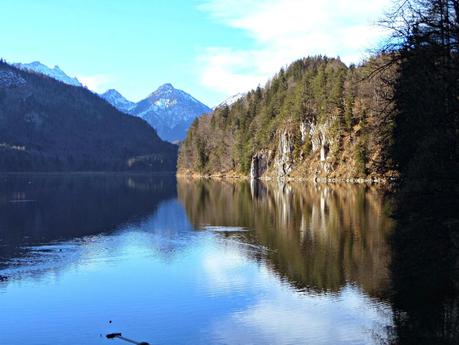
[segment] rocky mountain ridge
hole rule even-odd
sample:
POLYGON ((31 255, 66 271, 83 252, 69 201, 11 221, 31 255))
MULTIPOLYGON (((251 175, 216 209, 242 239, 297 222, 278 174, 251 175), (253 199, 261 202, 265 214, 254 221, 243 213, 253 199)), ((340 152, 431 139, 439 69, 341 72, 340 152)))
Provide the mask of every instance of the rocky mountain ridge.
POLYGON ((38 61, 36 61, 29 63, 16 63, 12 65, 20 69, 33 72, 42 74, 62 82, 69 85, 82 87, 83 86, 79 80, 75 77, 71 77, 61 70, 57 65, 52 68, 45 65, 38 61))

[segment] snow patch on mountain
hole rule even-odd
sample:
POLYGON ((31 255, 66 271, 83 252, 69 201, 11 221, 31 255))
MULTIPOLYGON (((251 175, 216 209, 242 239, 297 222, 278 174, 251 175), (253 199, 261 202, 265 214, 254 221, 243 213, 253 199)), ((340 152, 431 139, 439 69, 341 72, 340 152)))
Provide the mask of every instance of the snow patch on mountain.
POLYGON ((176 102, 178 101, 165 98, 162 98, 154 102, 154 104, 159 107, 157 108, 165 109, 176 104, 178 103, 176 102))
POLYGON ((17 87, 26 84, 26 80, 20 76, 16 73, 9 71, 0 70, 0 87, 7 87, 5 88, 17 87))
POLYGON ((224 106, 228 106, 229 107, 235 103, 246 95, 246 93, 238 93, 234 95, 229 97, 222 102, 213 109, 219 108, 224 106))

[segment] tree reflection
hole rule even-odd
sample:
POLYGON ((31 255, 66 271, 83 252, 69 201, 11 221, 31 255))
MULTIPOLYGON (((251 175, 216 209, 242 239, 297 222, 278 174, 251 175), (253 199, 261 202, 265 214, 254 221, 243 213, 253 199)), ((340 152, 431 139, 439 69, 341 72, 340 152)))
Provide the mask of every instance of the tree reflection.
POLYGON ((392 240, 393 256, 391 267, 393 286, 394 326, 392 344, 459 344, 459 245, 457 213, 457 199, 454 195, 454 188, 446 189, 437 187, 433 190, 425 186, 421 191, 408 182, 404 187, 399 196, 398 202, 400 206, 397 213, 397 226, 392 240))
POLYGON ((254 182, 237 182, 197 181, 179 180, 178 185, 179 198, 183 203, 191 222, 198 228, 206 225, 247 228, 255 231, 233 233, 232 236, 244 241, 262 246, 269 249, 264 256, 269 266, 282 277, 286 278, 299 289, 313 289, 319 291, 338 291, 347 283, 356 283, 372 296, 382 296, 387 292, 389 282, 388 277, 389 249, 386 239, 394 226, 386 211, 390 204, 384 197, 383 193, 374 188, 367 187, 302 184, 285 184, 254 182))

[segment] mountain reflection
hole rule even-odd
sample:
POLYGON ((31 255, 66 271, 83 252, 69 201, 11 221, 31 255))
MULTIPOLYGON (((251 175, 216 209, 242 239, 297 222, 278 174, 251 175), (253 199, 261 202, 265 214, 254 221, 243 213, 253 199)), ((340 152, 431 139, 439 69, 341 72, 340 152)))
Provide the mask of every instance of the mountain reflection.
POLYGON ((223 236, 231 236, 241 241, 262 246, 268 249, 265 254, 267 264, 280 276, 287 279, 299 289, 308 289, 337 292, 348 283, 356 283, 372 296, 381 296, 387 291, 389 283, 388 270, 390 256, 387 238, 393 227, 393 222, 387 215, 386 211, 390 203, 379 190, 373 188, 348 185, 341 186, 302 184, 285 184, 254 182, 189 181, 180 179, 178 183, 178 195, 184 206, 191 222, 195 227, 216 226, 243 228, 254 231, 240 232, 225 232, 223 236))
POLYGON ((10 258, 23 255, 23 246, 51 242, 110 232, 127 223, 137 222, 154 213, 160 202, 176 196, 175 176, 171 175, 81 174, 62 174, 14 175, 0 175, 0 262, 4 263, 10 258))

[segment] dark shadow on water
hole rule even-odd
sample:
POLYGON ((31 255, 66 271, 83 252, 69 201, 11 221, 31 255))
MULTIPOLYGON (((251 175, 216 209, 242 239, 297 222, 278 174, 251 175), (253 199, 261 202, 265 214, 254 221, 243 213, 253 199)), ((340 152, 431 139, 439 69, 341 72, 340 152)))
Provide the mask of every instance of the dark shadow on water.
POLYGON ((77 238, 85 236, 111 232, 123 225, 140 221, 155 212, 160 202, 176 197, 175 175, 109 174, 99 174, 14 174, 0 175, 0 269, 8 259, 20 257, 25 251, 22 247, 77 238))
POLYGON ((428 193, 404 194, 400 197, 401 206, 397 214, 398 224, 392 240, 393 251, 391 268, 393 291, 392 301, 394 309, 394 315, 393 344, 459 344, 459 236, 457 214, 453 211, 459 209, 458 199, 453 197, 453 190, 432 194, 428 193))

